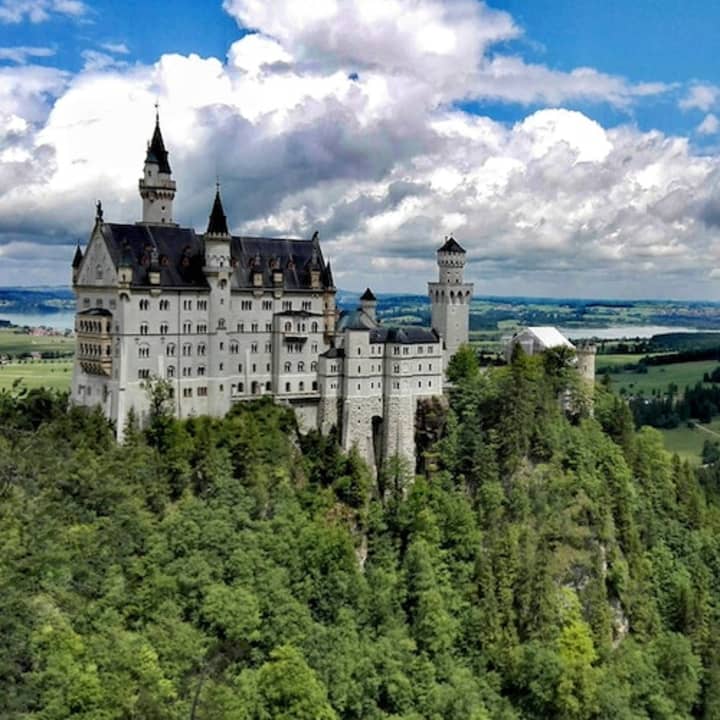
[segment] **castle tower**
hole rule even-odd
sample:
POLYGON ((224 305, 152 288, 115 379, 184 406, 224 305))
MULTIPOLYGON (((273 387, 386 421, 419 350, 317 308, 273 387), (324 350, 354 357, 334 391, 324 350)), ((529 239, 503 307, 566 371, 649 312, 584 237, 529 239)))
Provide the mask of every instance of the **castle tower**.
POLYGON ((428 282, 428 287, 431 304, 431 326, 442 338, 445 352, 445 366, 461 344, 469 342, 469 309, 474 285, 464 282, 463 276, 466 252, 451 235, 437 251, 437 262, 439 270, 438 282, 428 282))
POLYGON ((595 383, 596 346, 592 343, 583 343, 576 346, 577 368, 582 378, 591 386, 595 383))
POLYGON ((222 203, 218 184, 214 201, 204 239, 205 243, 205 260, 203 270, 210 289, 208 311, 209 326, 208 391, 208 406, 210 414, 221 415, 226 413, 230 407, 229 393, 226 387, 224 367, 225 354, 223 350, 227 345, 228 316, 230 309, 231 239, 222 203))
POLYGON ((159 116, 156 112, 156 123, 153 135, 148 147, 144 167, 144 175, 139 181, 139 190, 143 203, 142 223, 151 224, 173 224, 172 214, 172 207, 177 185, 172 178, 171 170, 168 159, 168 153, 165 148, 159 124, 159 116))
POLYGON ((363 311, 373 320, 377 320, 376 313, 377 305, 377 301, 376 297, 369 288, 368 287, 360 298, 361 305, 360 306, 363 311))

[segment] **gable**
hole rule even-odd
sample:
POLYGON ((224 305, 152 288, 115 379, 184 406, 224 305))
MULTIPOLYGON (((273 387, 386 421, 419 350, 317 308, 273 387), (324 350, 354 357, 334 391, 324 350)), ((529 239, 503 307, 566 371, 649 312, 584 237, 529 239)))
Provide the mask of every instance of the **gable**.
POLYGON ((97 225, 92 234, 79 269, 77 280, 78 285, 101 287, 113 287, 117 285, 117 274, 114 261, 111 256, 106 243, 97 225))

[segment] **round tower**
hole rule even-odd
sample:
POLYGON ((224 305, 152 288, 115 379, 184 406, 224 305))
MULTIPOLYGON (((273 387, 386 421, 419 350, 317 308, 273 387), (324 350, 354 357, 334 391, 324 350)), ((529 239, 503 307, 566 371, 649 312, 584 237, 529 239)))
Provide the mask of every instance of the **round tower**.
POLYGON ((464 268, 466 260, 466 252, 451 235, 437 251, 437 262, 439 271, 438 282, 429 282, 428 286, 431 305, 431 326, 442 338, 445 354, 445 365, 460 345, 468 342, 469 334, 469 310, 473 289, 472 283, 464 283, 464 268))
POLYGON ((173 224, 173 202, 176 190, 176 183, 172 178, 172 174, 168 159, 168 153, 164 145, 159 123, 159 116, 156 112, 156 122, 154 132, 148 147, 144 167, 143 177, 139 181, 139 190, 143 203, 142 223, 151 224, 173 224))

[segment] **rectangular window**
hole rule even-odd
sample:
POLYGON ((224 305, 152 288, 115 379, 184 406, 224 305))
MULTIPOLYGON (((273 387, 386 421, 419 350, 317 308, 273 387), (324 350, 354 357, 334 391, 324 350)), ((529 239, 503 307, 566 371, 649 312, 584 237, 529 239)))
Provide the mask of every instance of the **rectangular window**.
POLYGON ((268 311, 272 310, 272 301, 270 300, 263 300, 262 303, 262 309, 266 311, 268 311))
POLYGON ((188 397, 192 397, 192 388, 184 388, 183 391, 183 397, 188 398, 188 397))
POLYGON ((252 301, 250 300, 242 300, 241 303, 241 309, 244 310, 252 310, 252 301))
POLYGON ((266 323, 265 326, 265 331, 267 332, 271 332, 272 330, 272 324, 270 323, 266 323))
POLYGON ((302 304, 302 309, 306 311, 310 311, 312 307, 312 302, 310 301, 303 301, 302 304))
POLYGON ((149 369, 145 368, 142 368, 138 370, 138 378, 141 379, 146 379, 150 377, 150 373, 149 369))
POLYGON ((251 332, 258 332, 258 323, 252 323, 251 326, 251 332))
POLYGON ((197 395, 202 397, 207 396, 208 392, 206 391, 208 391, 207 387, 203 386, 197 388, 197 395))
POLYGON ((286 300, 282 302, 282 310, 285 311, 291 311, 292 309, 292 301, 286 300))

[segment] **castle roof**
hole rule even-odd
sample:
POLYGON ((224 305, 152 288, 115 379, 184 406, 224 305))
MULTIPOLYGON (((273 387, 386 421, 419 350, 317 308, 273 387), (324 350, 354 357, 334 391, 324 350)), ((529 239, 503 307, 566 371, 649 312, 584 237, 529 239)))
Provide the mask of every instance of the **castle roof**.
MULTIPOLYGON (((160 285, 165 287, 207 289, 208 285, 204 273, 204 239, 191 228, 183 228, 172 225, 103 223, 101 231, 116 267, 124 266, 132 268, 131 286, 149 286, 148 272, 153 254, 157 253, 160 269, 160 285)), ((283 276, 283 287, 287 290, 313 290, 310 270, 313 260, 313 247, 320 267, 321 289, 332 288, 332 276, 317 243, 310 240, 231 236, 230 245, 232 264, 231 288, 237 290, 257 288, 254 275, 262 275, 261 287, 273 288, 273 274, 279 270, 283 276)))
POLYGON ((215 197, 211 212, 209 217, 209 221, 206 234, 223 235, 228 235, 229 233, 226 218, 222 204, 220 193, 218 187, 215 197))
POLYGON ((518 337, 526 333, 531 334, 543 348, 562 347, 574 347, 570 341, 554 326, 529 326, 519 333, 514 337, 518 337))
POLYGON ((412 326, 385 328, 379 327, 370 331, 370 343, 408 344, 438 343, 439 337, 435 331, 429 328, 412 326))
POLYGON ((451 236, 446 239, 444 244, 439 248, 437 252, 443 252, 458 253, 467 254, 463 247, 454 239, 455 238, 451 236))
POLYGON ((345 330, 371 330, 379 327, 378 323, 362 309, 359 308, 354 310, 341 312, 336 326, 336 330, 341 332, 345 330))
POLYGON ((360 298, 361 301, 376 301, 376 297, 369 288, 366 288, 365 292, 363 294, 360 298))
POLYGON ((72 263, 72 267, 75 269, 79 267, 81 263, 83 258, 83 254, 79 244, 78 244, 74 255, 72 263))
POLYGON ((158 164, 160 173, 171 174, 171 170, 168 159, 168 153, 165 147, 159 123, 159 116, 156 115, 156 123, 152 138, 147 151, 145 162, 158 164))

